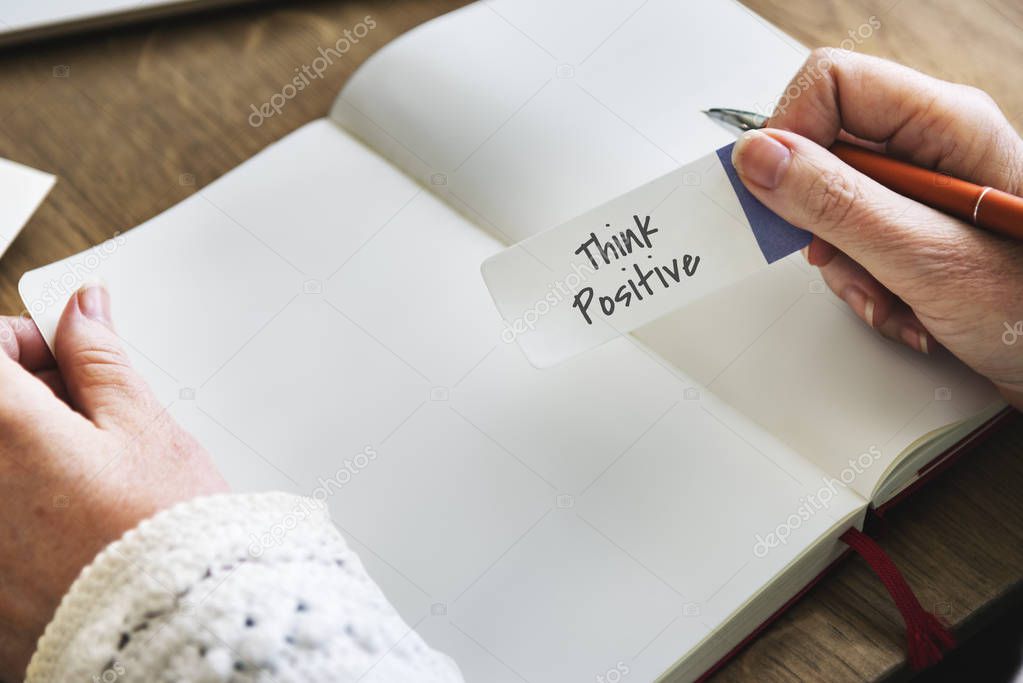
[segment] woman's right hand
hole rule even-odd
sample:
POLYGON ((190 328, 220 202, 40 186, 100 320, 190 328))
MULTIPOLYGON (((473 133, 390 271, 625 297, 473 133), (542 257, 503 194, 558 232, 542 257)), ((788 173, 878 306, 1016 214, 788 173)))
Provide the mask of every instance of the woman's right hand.
POLYGON ((852 168, 826 150, 837 138, 856 142, 923 167, 1018 195, 1023 194, 1023 142, 991 98, 975 88, 941 81, 896 64, 842 50, 821 49, 813 52, 786 92, 800 93, 779 106, 764 130, 746 133, 735 146, 733 161, 746 187, 767 206, 793 224, 815 233, 806 255, 810 263, 819 267, 824 280, 862 320, 885 336, 926 353, 935 350, 935 340, 993 383, 1016 408, 1023 408, 1023 334, 1023 284, 1023 243, 975 227, 890 191, 852 168))

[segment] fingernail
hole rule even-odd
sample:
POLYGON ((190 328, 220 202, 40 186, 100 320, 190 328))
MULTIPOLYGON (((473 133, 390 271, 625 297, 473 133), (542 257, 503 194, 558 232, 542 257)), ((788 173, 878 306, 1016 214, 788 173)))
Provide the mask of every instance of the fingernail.
POLYGON ((97 280, 87 282, 81 286, 77 293, 79 309, 87 318, 108 324, 111 320, 110 311, 110 300, 108 291, 102 281, 97 280))
POLYGON ((741 176, 767 189, 774 189, 779 185, 790 164, 792 155, 787 147, 762 131, 752 130, 745 133, 740 137, 733 148, 732 159, 734 165, 741 176))
POLYGON ((806 260, 808 264, 810 262, 809 255, 809 245, 800 250, 802 255, 803 255, 805 260, 806 260))
POLYGON ((901 331, 900 336, 903 342, 912 349, 917 350, 925 354, 929 354, 929 345, 927 333, 914 325, 906 325, 901 331))
POLYGON ((872 298, 868 297, 864 291, 858 287, 850 285, 842 292, 842 298, 853 311, 859 316, 872 328, 874 327, 874 322, 875 302, 872 298))

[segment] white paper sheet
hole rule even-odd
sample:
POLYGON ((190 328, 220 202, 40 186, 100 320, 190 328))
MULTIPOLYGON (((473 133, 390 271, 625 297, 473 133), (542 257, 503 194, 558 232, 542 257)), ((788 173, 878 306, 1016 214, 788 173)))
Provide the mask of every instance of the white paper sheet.
POLYGON ((37 209, 56 181, 56 176, 4 159, 0 159, 0 256, 4 253, 37 209))
POLYGON ((349 79, 330 115, 479 225, 492 229, 508 246, 562 223, 735 140, 700 111, 713 106, 741 107, 768 113, 807 54, 807 49, 734 0, 693 1, 489 0, 459 9, 407 34, 372 57, 349 79))

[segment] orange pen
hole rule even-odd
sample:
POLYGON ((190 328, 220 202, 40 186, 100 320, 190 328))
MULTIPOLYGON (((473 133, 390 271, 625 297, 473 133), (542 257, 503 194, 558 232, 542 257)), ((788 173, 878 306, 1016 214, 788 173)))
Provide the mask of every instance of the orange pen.
MULTIPOLYGON (((849 165, 901 195, 910 198, 979 227, 1019 240, 1023 240, 1023 198, 994 188, 983 186, 919 167, 855 145, 838 141, 828 149, 849 165)), ((762 128, 768 118, 755 113, 732 109, 717 108, 704 111, 708 116, 728 126, 742 131, 762 128)))

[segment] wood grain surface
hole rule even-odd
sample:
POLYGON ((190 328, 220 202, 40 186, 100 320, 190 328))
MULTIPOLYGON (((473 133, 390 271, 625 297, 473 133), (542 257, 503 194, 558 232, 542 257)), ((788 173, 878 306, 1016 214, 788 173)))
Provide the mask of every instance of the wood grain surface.
MULTIPOLYGON (((13 314, 22 310, 15 286, 22 272, 79 251, 129 229, 179 201, 293 129, 323 115, 347 78, 362 61, 392 38, 426 20, 465 3, 456 0, 260 3, 256 5, 12 47, 0 53, 0 155, 58 175, 60 180, 50 197, 0 262, 0 311, 13 314), (251 105, 262 103, 294 75, 294 70, 368 14, 379 26, 277 115, 256 129, 247 124, 251 105)), ((883 544, 926 605, 950 621, 964 639, 1003 609, 1019 606, 1023 550, 1023 419, 1017 418, 891 515, 883 544)), ((1019 88, 1018 65, 1023 63, 1023 8, 1014 0, 885 0, 881 2, 801 0, 746 0, 747 5, 806 45, 836 45, 873 16, 882 26, 855 49, 898 60, 928 73, 988 89, 1018 129, 1023 120, 1023 88, 1019 88)), ((903 626, 881 583, 855 558, 828 577, 717 675, 718 681, 875 680, 906 677, 903 626)))

